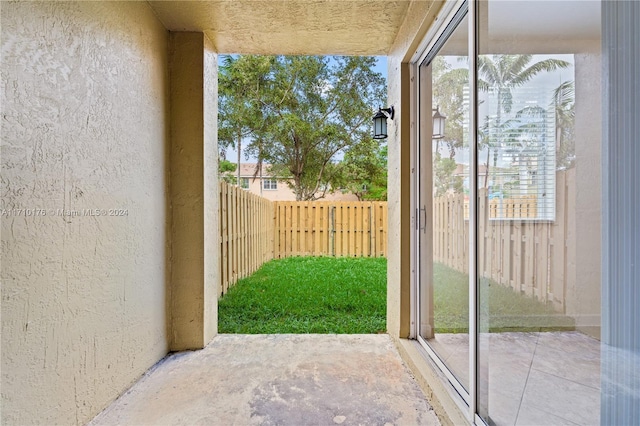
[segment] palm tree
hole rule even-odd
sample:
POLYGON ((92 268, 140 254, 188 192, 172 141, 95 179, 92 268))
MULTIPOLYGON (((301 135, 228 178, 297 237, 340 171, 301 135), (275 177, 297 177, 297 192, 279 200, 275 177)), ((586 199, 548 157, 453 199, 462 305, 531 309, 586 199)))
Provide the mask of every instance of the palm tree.
POLYGON ((558 86, 554 91, 553 106, 555 110, 556 123, 556 136, 557 164, 559 168, 569 168, 575 163, 575 134, 574 130, 575 120, 575 86, 574 81, 565 81, 558 86))
MULTIPOLYGON (((492 148, 494 151, 494 168, 496 167, 498 150, 503 141, 502 128, 503 130, 502 115, 510 113, 513 103, 512 89, 523 85, 528 82, 535 76, 541 73, 569 67, 569 63, 565 61, 556 59, 547 59, 532 63, 534 55, 526 54, 519 55, 484 55, 478 57, 478 69, 480 78, 478 84, 480 90, 495 93, 497 101, 495 127, 497 131, 497 138, 493 140, 486 138, 486 142, 488 146, 486 167, 487 178, 485 178, 485 188, 488 184, 489 164, 492 148)), ((495 169, 494 172, 493 170, 495 182, 495 169)))

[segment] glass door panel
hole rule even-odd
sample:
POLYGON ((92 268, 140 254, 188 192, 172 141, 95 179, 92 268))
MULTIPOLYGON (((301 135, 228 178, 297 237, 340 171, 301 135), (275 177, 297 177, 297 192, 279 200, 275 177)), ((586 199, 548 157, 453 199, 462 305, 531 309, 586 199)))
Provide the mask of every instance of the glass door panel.
POLYGON ((480 2, 478 76, 478 257, 479 301, 478 412, 487 423, 499 425, 530 424, 593 424, 599 421, 600 389, 600 331, 601 115, 600 3, 593 1, 573 2, 489 1, 480 2))
POLYGON ((469 280, 468 269, 469 225, 468 218, 469 177, 468 100, 469 89, 468 56, 468 19, 457 20, 457 25, 435 55, 431 55, 419 66, 420 88, 420 125, 419 152, 420 164, 419 199, 420 241, 419 334, 458 383, 453 385, 463 387, 462 394, 469 392, 469 280))

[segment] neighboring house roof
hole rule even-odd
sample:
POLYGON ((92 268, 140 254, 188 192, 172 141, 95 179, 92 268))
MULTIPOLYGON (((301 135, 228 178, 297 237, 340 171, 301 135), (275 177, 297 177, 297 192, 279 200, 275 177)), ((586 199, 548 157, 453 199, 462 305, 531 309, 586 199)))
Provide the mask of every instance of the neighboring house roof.
MULTIPOLYGON (((258 178, 262 175, 263 178, 270 178, 274 177, 271 171, 271 164, 262 164, 262 174, 259 170, 257 174, 256 172, 258 165, 257 163, 240 163, 240 177, 248 177, 252 178, 255 174, 256 178, 258 178)), ((237 171, 229 174, 237 175, 237 171)))
MULTIPOLYGON (((266 188, 262 187, 262 183, 267 179, 277 179, 279 183, 293 179, 289 177, 278 177, 273 175, 270 164, 263 164, 262 177, 260 181, 260 171, 256 175, 257 163, 240 163, 240 178, 249 180, 249 186, 244 188, 248 191, 262 196, 273 201, 291 201, 295 200, 295 194, 287 184, 279 184, 275 187, 266 188)), ((353 194, 347 193, 346 194, 339 190, 327 193, 322 200, 349 201, 356 201, 357 197, 353 194)), ((223 173, 228 176, 237 177, 237 169, 236 171, 223 173)))

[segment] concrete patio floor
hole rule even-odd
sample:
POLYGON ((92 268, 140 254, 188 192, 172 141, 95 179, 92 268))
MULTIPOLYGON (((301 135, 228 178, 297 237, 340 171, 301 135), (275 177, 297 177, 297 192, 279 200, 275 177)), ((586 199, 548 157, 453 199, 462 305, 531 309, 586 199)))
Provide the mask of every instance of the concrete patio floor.
POLYGON ((440 425, 439 421, 418 385, 400 358, 396 349, 388 335, 219 335, 205 348, 199 351, 171 354, 155 366, 123 395, 88 424, 93 425, 321 425, 440 425))

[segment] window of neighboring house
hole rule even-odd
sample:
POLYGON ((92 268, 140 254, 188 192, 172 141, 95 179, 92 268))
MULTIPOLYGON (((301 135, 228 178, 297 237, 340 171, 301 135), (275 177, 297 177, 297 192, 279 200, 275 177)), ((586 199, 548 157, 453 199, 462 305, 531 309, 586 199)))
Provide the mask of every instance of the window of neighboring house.
POLYGON ((263 179, 263 189, 268 190, 277 190, 277 180, 275 179, 263 179))
POLYGON ((245 189, 249 189, 249 179, 247 178, 240 178, 240 184, 241 188, 245 189))

